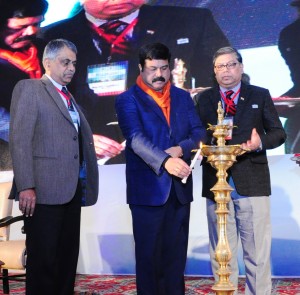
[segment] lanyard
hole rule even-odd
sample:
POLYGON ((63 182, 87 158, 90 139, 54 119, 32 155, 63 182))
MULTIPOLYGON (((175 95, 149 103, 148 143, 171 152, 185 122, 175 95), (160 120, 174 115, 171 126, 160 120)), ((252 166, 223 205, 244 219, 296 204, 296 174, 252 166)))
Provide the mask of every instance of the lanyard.
POLYGON ((78 133, 80 122, 80 117, 78 112, 74 106, 71 100, 71 93, 70 96, 69 96, 61 90, 59 88, 55 87, 58 92, 66 99, 67 104, 67 108, 74 125, 78 133))
POLYGON ((66 99, 68 107, 70 107, 71 103, 71 97, 64 93, 63 91, 56 87, 57 91, 66 99))

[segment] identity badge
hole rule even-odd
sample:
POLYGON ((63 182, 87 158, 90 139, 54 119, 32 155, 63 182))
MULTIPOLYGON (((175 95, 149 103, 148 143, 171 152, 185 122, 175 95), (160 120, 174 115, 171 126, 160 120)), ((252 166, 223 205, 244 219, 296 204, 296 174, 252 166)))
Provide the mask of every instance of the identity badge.
POLYGON ((226 135, 225 140, 231 140, 232 138, 233 121, 233 117, 225 117, 223 120, 223 124, 226 125, 227 125, 231 127, 229 128, 227 136, 226 135))
POLYGON ((87 67, 87 82, 90 88, 93 92, 99 96, 110 96, 120 94, 126 90, 128 71, 128 61, 120 61, 122 62, 117 62, 106 64, 101 64, 91 65, 87 67))

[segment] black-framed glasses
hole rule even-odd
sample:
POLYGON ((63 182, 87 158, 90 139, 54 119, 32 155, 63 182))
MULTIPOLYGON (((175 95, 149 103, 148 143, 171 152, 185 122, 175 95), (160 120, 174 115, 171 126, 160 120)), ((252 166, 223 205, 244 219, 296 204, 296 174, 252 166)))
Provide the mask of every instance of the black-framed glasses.
POLYGON ((217 71, 221 71, 225 69, 225 68, 229 70, 229 69, 233 69, 237 66, 238 62, 229 62, 231 63, 224 64, 220 64, 215 66, 215 68, 217 71))

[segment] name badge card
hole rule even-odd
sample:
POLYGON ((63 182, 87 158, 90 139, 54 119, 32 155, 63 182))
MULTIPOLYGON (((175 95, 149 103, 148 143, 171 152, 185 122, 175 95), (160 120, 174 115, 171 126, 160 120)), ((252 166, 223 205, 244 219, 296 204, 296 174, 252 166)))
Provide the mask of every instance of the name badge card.
POLYGON ((120 94, 126 90, 128 70, 128 61, 120 61, 122 62, 117 62, 106 64, 102 64, 92 65, 87 67, 87 82, 90 88, 93 92, 99 96, 108 96, 120 94))
POLYGON ((228 130, 228 134, 225 138, 225 140, 231 140, 232 138, 233 121, 233 117, 225 117, 223 120, 223 124, 226 125, 231 126, 232 127, 228 130))

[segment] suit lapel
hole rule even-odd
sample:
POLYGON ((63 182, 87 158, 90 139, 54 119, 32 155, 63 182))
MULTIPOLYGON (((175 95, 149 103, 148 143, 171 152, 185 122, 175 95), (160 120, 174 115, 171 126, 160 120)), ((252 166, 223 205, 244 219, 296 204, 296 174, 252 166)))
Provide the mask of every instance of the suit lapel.
POLYGON ((247 87, 248 86, 242 83, 241 85, 241 89, 240 94, 238 101, 237 110, 235 116, 235 123, 239 122, 240 118, 241 120, 243 115, 244 115, 244 111, 245 107, 246 106, 249 99, 249 92, 247 87))
POLYGON ((44 75, 41 79, 45 86, 46 90, 49 94, 49 95, 54 101, 58 107, 59 109, 66 118, 68 120, 74 125, 69 113, 65 105, 62 100, 61 96, 60 95, 51 81, 44 75))
POLYGON ((176 130, 175 130, 177 126, 180 126, 180 122, 177 122, 177 119, 183 120, 185 119, 178 116, 177 115, 178 111, 180 111, 179 105, 180 106, 181 104, 180 99, 181 99, 174 87, 175 86, 171 86, 170 94, 171 100, 170 105, 171 103, 170 118, 170 124, 171 132, 176 133, 176 130))
POLYGON ((144 103, 148 105, 150 109, 152 109, 155 114, 166 124, 168 125, 167 121, 161 109, 151 96, 150 96, 143 91, 137 86, 136 87, 137 93, 139 97, 144 103))
MULTIPOLYGON (((217 119, 217 115, 218 103, 221 102, 221 98, 219 86, 213 88, 213 99, 209 102, 211 102, 212 108, 215 113, 213 117, 216 117, 217 119)), ((215 124, 211 122, 209 122, 212 124, 215 124)), ((218 121, 214 122, 217 123, 217 122, 218 121)))

